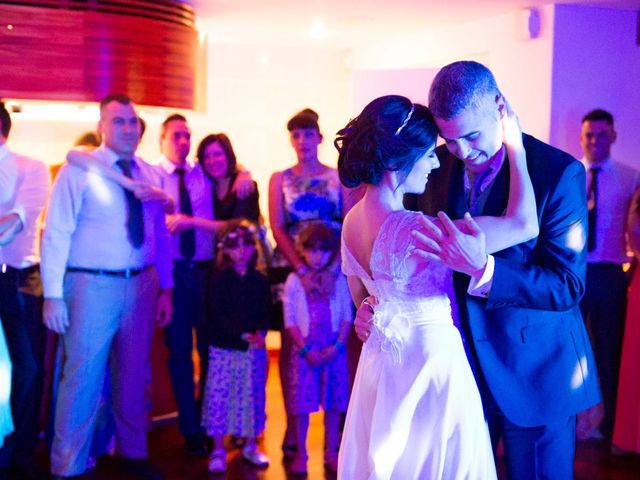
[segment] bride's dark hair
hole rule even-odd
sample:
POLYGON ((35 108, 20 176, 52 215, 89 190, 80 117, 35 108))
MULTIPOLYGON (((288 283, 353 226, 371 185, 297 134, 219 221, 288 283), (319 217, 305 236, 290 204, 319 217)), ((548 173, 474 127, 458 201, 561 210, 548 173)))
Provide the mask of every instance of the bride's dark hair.
POLYGON ((356 187, 362 183, 375 185, 380 181, 385 171, 400 171, 407 174, 419 158, 436 144, 437 130, 430 111, 426 106, 412 103, 408 98, 396 95, 390 95, 377 98, 368 104, 359 116, 352 120, 338 132, 334 144, 339 153, 338 169, 341 182, 348 187, 356 187))

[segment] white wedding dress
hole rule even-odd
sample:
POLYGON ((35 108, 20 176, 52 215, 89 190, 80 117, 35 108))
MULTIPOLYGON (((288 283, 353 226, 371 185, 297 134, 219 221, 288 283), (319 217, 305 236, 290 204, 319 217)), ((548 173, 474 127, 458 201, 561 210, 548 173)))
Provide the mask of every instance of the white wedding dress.
POLYGON ((372 279, 357 261, 342 240, 342 269, 347 276, 359 276, 370 294, 377 297, 379 304, 375 309, 374 329, 362 349, 346 419, 339 455, 338 478, 345 480, 377 480, 496 479, 496 473, 490 441, 478 389, 466 356, 459 331, 453 324, 447 291, 451 290, 451 271, 439 263, 427 262, 416 264, 408 260, 415 246, 410 231, 418 228, 416 212, 399 211, 391 213, 383 223, 373 246, 370 268, 372 279))

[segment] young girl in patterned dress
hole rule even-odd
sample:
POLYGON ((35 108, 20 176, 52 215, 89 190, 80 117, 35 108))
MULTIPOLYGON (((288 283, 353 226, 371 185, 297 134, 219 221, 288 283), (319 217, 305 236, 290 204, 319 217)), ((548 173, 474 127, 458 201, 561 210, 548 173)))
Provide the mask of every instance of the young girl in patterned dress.
POLYGON ((217 262, 217 269, 212 275, 207 298, 208 304, 205 332, 209 348, 209 362, 203 404, 202 423, 214 444, 209 463, 209 472, 221 473, 226 470, 226 452, 224 448, 224 434, 246 438, 246 444, 242 451, 243 458, 257 467, 265 467, 269 464, 267 456, 258 450, 255 439, 263 432, 265 425, 265 389, 268 364, 264 338, 270 322, 271 302, 270 286, 266 277, 255 269, 257 258, 257 245, 256 228, 246 220, 234 220, 221 232, 217 262))
POLYGON ((325 467, 336 472, 340 414, 345 412, 348 404, 349 384, 344 343, 349 333, 354 318, 346 278, 331 263, 338 250, 338 238, 334 230, 322 222, 306 225, 298 236, 298 248, 310 272, 302 277, 294 271, 289 275, 285 284, 283 301, 284 325, 293 343, 289 360, 286 393, 289 397, 285 403, 289 409, 288 413, 294 420, 294 428, 297 450, 290 467, 291 474, 306 474, 308 458, 306 444, 310 413, 317 411, 320 404, 324 411, 325 437, 325 467))

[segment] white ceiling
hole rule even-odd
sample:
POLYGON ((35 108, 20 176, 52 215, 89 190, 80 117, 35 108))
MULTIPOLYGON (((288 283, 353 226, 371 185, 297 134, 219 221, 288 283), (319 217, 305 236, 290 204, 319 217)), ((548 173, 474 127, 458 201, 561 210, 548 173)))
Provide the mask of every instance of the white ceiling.
MULTIPOLYGON (((357 46, 376 37, 384 38, 400 31, 407 33, 441 25, 460 24, 550 3, 549 0, 348 0, 184 0, 194 5, 196 10, 198 27, 214 39, 236 43, 307 43, 317 41, 310 39, 309 30, 314 22, 321 18, 326 27, 327 37, 322 41, 328 45, 346 47, 357 46)), ((640 10, 640 0, 561 0, 554 3, 585 4, 597 7, 640 10)))

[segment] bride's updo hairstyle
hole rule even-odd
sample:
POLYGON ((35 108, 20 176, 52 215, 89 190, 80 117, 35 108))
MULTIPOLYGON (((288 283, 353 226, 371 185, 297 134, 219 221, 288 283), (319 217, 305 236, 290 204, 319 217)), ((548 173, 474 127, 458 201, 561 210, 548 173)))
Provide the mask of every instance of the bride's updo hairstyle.
POLYGON ((381 180, 385 171, 400 171, 407 175, 419 158, 435 145, 437 132, 432 116, 428 108, 420 104, 413 104, 407 97, 390 95, 377 98, 367 105, 359 116, 352 120, 338 132, 334 144, 339 152, 338 169, 341 182, 347 187, 353 188, 363 183, 375 185, 381 180))

